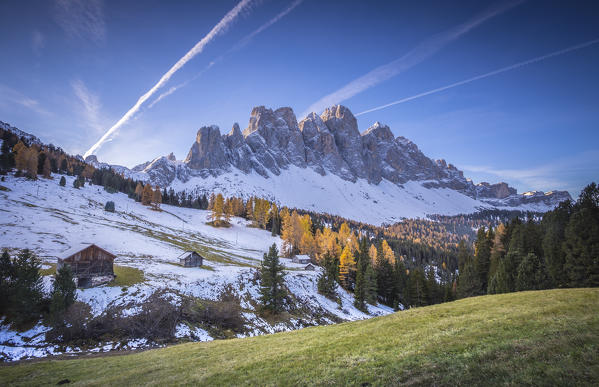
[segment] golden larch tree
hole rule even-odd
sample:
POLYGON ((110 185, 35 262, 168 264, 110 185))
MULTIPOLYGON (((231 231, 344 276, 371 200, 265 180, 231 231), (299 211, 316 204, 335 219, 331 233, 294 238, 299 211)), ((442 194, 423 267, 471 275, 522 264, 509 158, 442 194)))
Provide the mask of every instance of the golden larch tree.
POLYGON ((141 201, 143 205, 149 205, 152 203, 153 195, 153 191, 152 187, 149 183, 144 186, 142 193, 141 200, 141 201))
POLYGON ((159 186, 156 186, 154 192, 153 190, 152 198, 152 202, 155 209, 159 209, 162 202, 162 195, 159 186))
POLYGON ((344 246, 349 242, 351 231, 347 223, 343 222, 339 229, 338 234, 339 243, 340 243, 342 247, 346 247, 344 246))
POLYGON ((376 266, 377 250, 374 244, 371 244, 370 248, 368 253, 371 260, 371 262, 373 266, 376 266))
POLYGON ((353 255, 348 245, 346 245, 342 252, 340 256, 339 267, 339 279, 342 286, 346 289, 350 289, 350 272, 354 271, 356 263, 353 255))
POLYGON ((220 193, 218 194, 217 194, 214 200, 214 205, 212 211, 211 217, 213 222, 215 226, 218 226, 222 220, 224 215, 224 199, 223 195, 220 193))
POLYGON ((46 157, 44 162, 43 169, 43 174, 42 172, 43 177, 48 179, 51 178, 51 165, 49 157, 46 157))
POLYGON ((141 195, 142 197, 144 187, 143 186, 140 181, 138 183, 135 189, 135 193, 137 200, 141 200, 141 195))
POLYGON ((393 251, 388 244, 387 241, 383 239, 381 246, 384 259, 392 265, 395 265, 395 255, 393 251))

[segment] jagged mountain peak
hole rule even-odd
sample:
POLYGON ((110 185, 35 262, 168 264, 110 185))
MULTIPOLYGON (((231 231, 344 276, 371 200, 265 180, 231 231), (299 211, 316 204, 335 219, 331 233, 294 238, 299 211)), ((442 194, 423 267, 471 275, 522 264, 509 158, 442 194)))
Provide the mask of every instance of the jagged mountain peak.
POLYGON ((262 106, 253 107, 247 128, 241 133, 238 125, 234 125, 229 134, 220 137, 220 131, 214 126, 201 128, 185 162, 189 169, 203 175, 209 174, 215 176, 229 172, 235 167, 245 173, 255 172, 264 177, 277 176, 292 167, 308 168, 322 176, 335 175, 344 180, 354 183, 361 179, 376 185, 384 180, 401 185, 411 181, 418 182, 427 189, 452 189, 472 198, 504 199, 517 194, 515 190, 503 183, 492 185, 475 185, 456 167, 442 159, 434 161, 423 154, 415 143, 402 136, 395 137, 389 126, 377 121, 362 133, 358 131, 357 121, 350 109, 342 105, 335 105, 326 109, 320 116, 315 113, 310 113, 298 123, 293 110, 287 106, 273 110, 262 106))
MULTIPOLYGON (((391 221, 408 215, 444 214, 473 212, 480 208, 524 208, 528 210, 547 210, 571 196, 565 191, 554 191, 546 194, 535 192, 518 195, 516 190, 504 182, 493 184, 483 182, 476 185, 457 168, 443 159, 433 160, 424 155, 415 143, 402 136, 395 137, 390 127, 377 121, 362 133, 358 129, 356 118, 348 108, 342 105, 328 107, 322 114, 311 113, 298 122, 293 110, 287 106, 273 110, 260 105, 252 109, 248 125, 243 131, 236 122, 226 135, 215 125, 200 127, 184 161, 177 161, 172 154, 135 167, 131 173, 162 187, 171 186, 188 190, 220 191, 227 194, 264 196, 286 205, 313 209, 327 197, 336 198, 320 210, 376 223, 391 221)), ((97 164, 97 159, 89 161, 97 164)))
POLYGON ((392 142, 395 138, 389 126, 381 124, 380 122, 376 121, 374 124, 361 134, 362 137, 372 135, 380 141, 392 142))

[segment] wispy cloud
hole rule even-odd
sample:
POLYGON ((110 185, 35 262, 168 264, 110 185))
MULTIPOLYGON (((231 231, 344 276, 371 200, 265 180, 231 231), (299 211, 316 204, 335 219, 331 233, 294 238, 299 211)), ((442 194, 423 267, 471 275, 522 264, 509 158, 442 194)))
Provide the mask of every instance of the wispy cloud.
POLYGON ((149 108, 151 108, 160 101, 166 97, 172 94, 177 90, 188 85, 190 83, 199 77, 220 61, 230 54, 242 48, 248 44, 259 34, 280 20, 303 2, 305 0, 296 0, 281 12, 274 17, 246 36, 223 54, 212 61, 203 69, 198 73, 188 80, 170 88, 165 92, 164 92, 149 105, 149 108))
POLYGON ((102 0, 55 0, 55 7, 54 18, 69 38, 75 39, 90 40, 96 43, 100 43, 104 42, 106 35, 106 31, 104 17, 104 5, 102 0))
POLYGON ((162 87, 166 84, 171 77, 191 59, 203 51, 206 45, 219 35, 226 32, 231 25, 236 21, 238 17, 244 13, 249 11, 254 4, 254 0, 242 0, 219 21, 220 22, 190 50, 171 67, 152 88, 140 97, 133 107, 128 110, 123 117, 106 132, 84 155, 86 157, 95 152, 110 136, 135 115, 146 101, 162 87))
POLYGON ((355 115, 357 116, 376 111, 423 97, 463 85, 482 79, 517 69, 521 67, 542 61, 554 57, 561 55, 580 49, 599 43, 599 39, 596 39, 585 42, 560 50, 541 56, 498 69, 490 72, 434 89, 395 101, 390 103, 366 110, 355 115))
POLYGON ((29 97, 22 93, 7 86, 0 84, 0 104, 5 104, 16 105, 24 107, 30 110, 39 114, 48 116, 52 115, 50 112, 43 108, 37 100, 29 97))
POLYGON ((32 42, 31 40, 32 48, 33 52, 37 55, 41 55, 41 52, 45 45, 45 38, 43 34, 39 31, 35 29, 32 33, 32 42))
POLYGON ((83 108, 81 112, 85 120, 86 126, 92 128, 96 131, 96 135, 104 130, 105 127, 102 125, 100 115, 101 104, 98 96, 89 90, 83 81, 78 79, 71 82, 71 87, 81 106, 83 108))
POLYGON ((588 182, 588 176, 599 176, 599 150, 590 150, 545 164, 532 167, 517 169, 503 169, 486 166, 464 165, 459 166, 463 171, 492 175, 511 182, 516 182, 529 189, 548 191, 546 190, 557 189, 568 190, 574 197, 588 182))
POLYGON ((352 81, 343 87, 313 103, 301 116, 305 116, 311 112, 319 112, 332 105, 342 102, 407 70, 420 63, 433 55, 447 45, 486 21, 505 12, 510 9, 522 3, 524 0, 517 0, 502 3, 487 9, 466 22, 450 29, 444 32, 433 36, 423 41, 410 51, 401 57, 389 63, 378 67, 364 75, 352 81))

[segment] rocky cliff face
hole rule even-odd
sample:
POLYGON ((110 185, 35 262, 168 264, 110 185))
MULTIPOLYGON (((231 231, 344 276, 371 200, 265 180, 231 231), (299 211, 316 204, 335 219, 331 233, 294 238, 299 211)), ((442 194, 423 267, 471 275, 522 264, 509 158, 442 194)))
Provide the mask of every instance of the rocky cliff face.
POLYGON ((427 189, 450 189, 497 207, 514 207, 520 204, 537 203, 552 206, 570 196, 567 192, 533 193, 518 195, 515 189, 504 183, 474 185, 459 169, 443 160, 433 160, 424 155, 414 143, 401 136, 395 137, 389 127, 378 122, 363 132, 359 132, 356 119, 349 109, 339 104, 325 110, 320 116, 312 112, 299 123, 291 108, 285 107, 274 110, 260 106, 253 109, 247 126, 242 132, 237 122, 228 134, 221 134, 218 126, 206 126, 199 129, 194 142, 185 160, 181 163, 169 155, 141 165, 133 169, 148 174, 155 185, 168 186, 176 179, 185 182, 193 176, 214 177, 237 171, 246 174, 256 173, 266 179, 280 175, 292 167, 312 170, 322 176, 334 175, 348 182, 365 181, 369 184, 378 185, 384 180, 400 186, 409 182, 417 182, 427 189))

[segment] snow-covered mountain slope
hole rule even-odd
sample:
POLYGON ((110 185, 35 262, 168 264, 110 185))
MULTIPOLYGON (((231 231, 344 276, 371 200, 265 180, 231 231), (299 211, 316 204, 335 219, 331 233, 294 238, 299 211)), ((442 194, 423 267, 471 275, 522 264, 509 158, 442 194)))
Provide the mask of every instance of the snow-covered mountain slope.
MULTIPOLYGON (((154 159, 129 170, 117 165, 115 169, 133 178, 150 182, 155 185, 193 192, 222 192, 228 195, 246 196, 255 195, 269 197, 282 205, 326 212, 378 225, 412 217, 423 217, 434 214, 451 215, 461 213, 471 213, 484 208, 548 211, 571 196, 565 191, 519 193, 505 183, 491 184, 487 183, 473 184, 459 169, 443 160, 433 160, 425 156, 413 142, 401 136, 395 138, 389 127, 378 122, 363 132, 359 133, 356 119, 348 108, 337 104, 319 115, 312 113, 298 123, 291 108, 281 108, 274 111, 261 106, 253 109, 247 128, 242 132, 236 123, 228 134, 222 135, 218 126, 204 126, 198 130, 195 141, 184 161, 177 161, 172 154, 154 159)), ((91 155, 87 161, 99 167, 106 166, 91 155)))
MULTIPOLYGON (((318 294, 316 282, 320 269, 305 272, 304 267, 282 258, 287 269, 286 284, 294 300, 307 311, 300 317, 293 317, 286 321, 273 323, 260 318, 255 312, 255 302, 258 297, 258 285, 254 279, 254 270, 260 263, 263 254, 273 242, 280 246, 282 240, 261 229, 247 227, 244 219, 234 218, 232 228, 214 228, 206 224, 208 211, 162 205, 162 212, 154 211, 128 198, 123 194, 109 194, 101 187, 88 185, 79 189, 72 188, 73 177, 67 177, 66 187, 59 187, 60 175, 54 175, 54 179, 33 181, 8 175, 0 193, 0 249, 33 249, 43 260, 45 267, 54 263, 61 253, 82 242, 94 243, 117 255, 115 265, 136 268, 143 271, 145 280, 129 287, 105 285, 94 288, 77 290, 77 297, 91 306, 93 314, 97 316, 109 307, 116 305, 123 306, 128 313, 136 313, 140 306, 154 291, 163 290, 176 299, 185 295, 216 301, 224 285, 230 284, 241 298, 246 328, 244 335, 253 335, 341 321, 361 319, 393 312, 389 308, 382 306, 369 306, 369 313, 364 313, 353 307, 353 296, 339 287, 337 291, 341 302, 338 304, 318 294), (207 258, 202 268, 184 268, 178 265, 177 256, 187 249, 197 250, 207 258), (115 201, 116 213, 103 211, 106 201, 115 201)), ((44 326, 38 325, 30 331, 18 333, 0 325, 0 358, 11 360, 78 350, 72 348, 67 350, 46 343, 43 339, 44 326)), ((193 329, 181 325, 178 336, 206 340, 211 338, 200 326, 193 329)), ((96 350, 126 349, 150 344, 141 339, 125 344, 105 343, 96 350)), ((47 289, 51 287, 52 278, 48 275, 45 279, 47 289)))
POLYGON ((3 129, 11 132, 15 134, 20 138, 24 138, 30 143, 38 144, 42 144, 41 140, 35 136, 31 134, 25 132, 2 121, 0 121, 0 129, 3 129))

